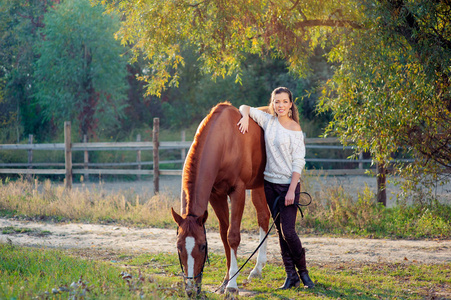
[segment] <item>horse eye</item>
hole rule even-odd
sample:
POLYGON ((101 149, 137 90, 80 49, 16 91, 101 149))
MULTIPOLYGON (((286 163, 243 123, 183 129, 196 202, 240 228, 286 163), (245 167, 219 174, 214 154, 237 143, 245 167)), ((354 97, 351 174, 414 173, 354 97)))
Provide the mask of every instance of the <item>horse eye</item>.
POLYGON ((200 245, 199 249, 200 247, 200 251, 205 251, 206 247, 206 244, 201 244, 203 245, 200 245))

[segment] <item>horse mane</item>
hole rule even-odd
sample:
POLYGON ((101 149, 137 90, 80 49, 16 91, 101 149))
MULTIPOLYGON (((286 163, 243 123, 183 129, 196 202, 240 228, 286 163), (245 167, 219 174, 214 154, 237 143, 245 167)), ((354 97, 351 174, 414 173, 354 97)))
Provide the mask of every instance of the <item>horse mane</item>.
POLYGON ((199 126, 196 133, 190 150, 185 160, 182 182, 182 187, 185 191, 186 198, 187 204, 189 203, 191 196, 187 191, 193 191, 192 185, 195 184, 196 178, 198 171, 199 159, 203 150, 208 133, 214 118, 222 113, 223 111, 232 106, 230 102, 223 102, 218 104, 211 109, 209 114, 205 117, 199 126))

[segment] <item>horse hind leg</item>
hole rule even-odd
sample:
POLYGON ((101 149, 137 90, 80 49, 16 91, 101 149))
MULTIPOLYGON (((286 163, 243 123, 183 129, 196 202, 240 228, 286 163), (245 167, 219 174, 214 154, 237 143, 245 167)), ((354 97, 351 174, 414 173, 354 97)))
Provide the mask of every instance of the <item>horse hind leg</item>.
MULTIPOLYGON (((269 223, 270 215, 269 209, 267 205, 263 187, 261 187, 251 191, 251 195, 253 204, 256 209, 259 228, 259 245, 266 235, 269 227, 269 223)), ((259 249, 256 264, 252 271, 250 273, 248 277, 249 281, 253 278, 262 278, 262 270, 265 265, 267 261, 267 240, 265 240, 259 249)))

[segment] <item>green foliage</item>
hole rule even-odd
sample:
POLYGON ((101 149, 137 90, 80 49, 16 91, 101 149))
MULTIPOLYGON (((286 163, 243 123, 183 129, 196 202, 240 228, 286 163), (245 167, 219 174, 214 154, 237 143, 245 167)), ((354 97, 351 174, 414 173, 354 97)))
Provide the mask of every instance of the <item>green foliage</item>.
POLYGON ((113 15, 107 16, 103 15, 104 10, 102 6, 91 7, 88 0, 79 1, 67 0, 58 5, 44 16, 46 25, 40 32, 45 38, 39 45, 40 57, 36 64, 36 93, 37 103, 43 108, 42 113, 47 120, 53 120, 57 125, 61 125, 63 121, 71 121, 79 126, 80 134, 95 135, 95 129, 107 127, 116 124, 124 109, 126 64, 123 47, 114 38, 114 33, 119 27, 118 17, 113 15))
POLYGON ((343 37, 329 55, 330 60, 340 64, 324 92, 320 107, 321 111, 332 111, 334 118, 325 133, 339 135, 344 144, 351 143, 357 145, 356 152, 365 151, 370 152, 375 162, 389 164, 392 160, 392 153, 397 152, 400 147, 406 148, 410 155, 417 160, 413 167, 396 169, 401 173, 412 174, 427 173, 438 174, 443 172, 443 168, 449 168, 449 149, 451 121, 450 102, 451 97, 450 72, 451 61, 450 32, 451 20, 449 12, 451 8, 449 4, 426 1, 405 2, 387 1, 383 2, 365 1, 363 6, 365 16, 362 20, 367 30, 355 31, 343 37))
MULTIPOLYGON (((437 174, 450 167, 451 117, 450 108, 451 24, 449 1, 313 1, 305 2, 288 0, 275 2, 259 1, 244 1, 225 4, 221 1, 196 2, 155 0, 151 1, 112 1, 93 0, 107 5, 109 12, 116 11, 124 15, 124 21, 118 34, 124 44, 130 44, 136 57, 142 53, 149 62, 148 72, 140 78, 148 83, 148 93, 159 95, 168 86, 177 86, 184 66, 191 64, 185 53, 187 47, 199 53, 199 69, 215 78, 234 77, 235 82, 244 83, 245 63, 254 56, 284 59, 292 73, 298 76, 307 76, 311 71, 308 62, 320 48, 335 67, 333 77, 324 88, 323 97, 318 107, 319 111, 331 113, 333 117, 325 135, 338 135, 344 143, 356 143, 355 153, 369 152, 376 163, 389 164, 392 160, 392 154, 402 147, 416 160, 415 166, 426 173, 437 174)), ((410 168, 398 168, 401 173, 412 174, 410 168)))
POLYGON ((117 11, 125 16, 119 34, 123 42, 132 45, 136 56, 142 53, 150 61, 149 72, 141 78, 149 83, 148 92, 159 95, 166 86, 177 86, 179 74, 178 69, 187 63, 182 52, 188 47, 193 47, 200 55, 200 69, 205 73, 211 74, 214 78, 234 75, 237 82, 241 82, 241 70, 247 53, 262 56, 268 55, 285 58, 291 70, 297 74, 306 74, 310 71, 308 67, 308 59, 317 47, 326 45, 330 33, 334 32, 330 25, 339 26, 352 25, 359 13, 359 8, 354 6, 354 1, 343 1, 338 4, 334 1, 316 1, 305 4, 298 1, 294 3, 288 0, 268 3, 264 1, 243 1, 225 4, 220 1, 193 3, 182 1, 114 1, 95 1, 106 5, 110 11, 117 11), (340 9, 347 6, 354 9, 340 9))
MULTIPOLYGON (((192 49, 183 52, 186 62, 185 66, 179 68, 178 88, 170 87, 162 93, 164 117, 162 124, 176 128, 184 128, 188 124, 199 123, 209 112, 211 108, 220 102, 227 101, 238 107, 244 103, 254 106, 264 106, 268 104, 270 95, 273 89, 282 85, 287 87, 294 92, 299 110, 302 115, 301 122, 305 122, 309 119, 317 119, 314 113, 315 105, 318 95, 314 92, 318 84, 317 80, 321 82, 325 78, 321 76, 305 79, 299 78, 289 73, 285 60, 274 58, 262 58, 255 55, 246 55, 247 59, 240 75, 241 84, 236 84, 234 76, 219 77, 212 81, 210 77, 201 73, 198 62, 199 56, 194 53, 192 49)), ((321 55, 313 57, 310 65, 316 70, 320 71, 328 68, 316 61, 321 61, 321 55)), ((306 133, 310 136, 311 130, 306 133)), ((322 74, 327 78, 328 74, 322 74)))
POLYGON ((45 1, 33 0, 25 2, 18 0, 4 0, 0 6, 0 127, 0 140, 8 143, 19 142, 22 138, 22 134, 24 131, 28 133, 41 133, 44 135, 48 127, 48 123, 42 124, 42 119, 37 112, 35 106, 32 102, 32 92, 34 67, 34 63, 36 56, 34 45, 41 37, 37 34, 38 28, 43 26, 42 20, 44 13, 49 6, 51 1, 45 1))
MULTIPOLYGON (((318 85, 332 75, 324 56, 325 52, 316 47, 304 68, 311 70, 309 78, 298 78, 297 74, 288 72, 288 64, 279 55, 244 53, 241 73, 227 76, 216 76, 216 81, 211 81, 211 76, 204 73, 201 53, 191 42, 180 40, 184 65, 179 65, 176 72, 170 71, 168 76, 177 76, 177 82, 161 93, 161 98, 146 94, 146 82, 137 80, 151 75, 155 70, 149 67, 142 53, 137 53, 132 63, 127 66, 128 75, 118 85, 109 77, 99 82, 109 85, 108 92, 115 96, 121 96, 113 89, 121 85, 127 87, 127 98, 120 102, 124 107, 121 114, 111 113, 106 109, 97 109, 98 101, 104 94, 88 87, 83 93, 83 87, 89 84, 89 79, 83 83, 82 76, 93 76, 83 72, 83 64, 87 65, 84 54, 82 41, 98 34, 99 28, 101 36, 96 39, 99 53, 105 47, 114 52, 117 45, 112 36, 119 26, 116 16, 99 17, 100 7, 91 7, 85 3, 77 3, 83 13, 67 15, 67 20, 58 15, 69 2, 51 1, 31 1, 5 0, 1 8, 0 86, 0 141, 11 143, 21 142, 30 134, 34 134, 36 142, 50 142, 61 138, 61 122, 71 120, 74 128, 83 123, 76 133, 81 139, 80 134, 89 131, 100 139, 127 139, 131 132, 144 131, 151 126, 153 117, 159 117, 163 128, 184 128, 198 123, 209 110, 220 101, 228 100, 237 106, 244 102, 254 105, 266 105, 269 93, 275 86, 284 85, 290 87, 298 98, 297 104, 304 117, 303 126, 309 136, 317 136, 329 116, 319 118, 314 114, 315 104, 318 98, 318 85), (89 98, 89 105, 68 103, 69 99, 80 103, 91 92, 99 93, 89 98), (59 64, 64 66, 59 68, 64 74, 55 79, 50 77, 59 64), (90 14, 96 16, 77 23, 76 19, 90 14), (113 24, 105 30, 99 25, 110 20, 113 24), (43 66, 35 70, 38 59, 43 66), (47 24, 49 17, 55 20, 47 24), (241 82, 242 86, 235 84, 236 80, 241 82), (91 21, 100 18, 100 22, 91 21), (70 31, 66 25, 71 25, 70 31), (80 71, 74 73, 74 68, 80 71), (82 87, 76 89, 77 84, 82 87)), ((119 77, 112 66, 123 63, 129 52, 127 47, 117 52, 124 56, 113 59, 113 65, 107 62, 111 71, 106 74, 119 77)), ((103 61, 108 59, 101 55, 103 61)))

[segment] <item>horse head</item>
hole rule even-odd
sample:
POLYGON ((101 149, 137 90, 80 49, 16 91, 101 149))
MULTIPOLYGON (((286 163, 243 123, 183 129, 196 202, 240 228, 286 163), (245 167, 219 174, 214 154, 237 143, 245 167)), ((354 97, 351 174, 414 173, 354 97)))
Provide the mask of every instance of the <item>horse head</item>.
POLYGON ((208 216, 207 210, 202 216, 189 215, 185 216, 181 216, 171 209, 173 218, 178 225, 177 242, 177 249, 180 263, 183 274, 185 285, 185 291, 189 297, 200 294, 201 290, 201 285, 204 265, 207 258, 208 249, 205 229, 204 225, 208 216))

